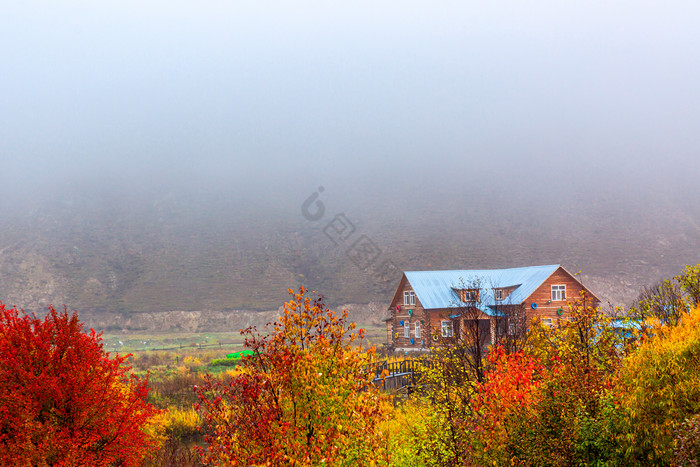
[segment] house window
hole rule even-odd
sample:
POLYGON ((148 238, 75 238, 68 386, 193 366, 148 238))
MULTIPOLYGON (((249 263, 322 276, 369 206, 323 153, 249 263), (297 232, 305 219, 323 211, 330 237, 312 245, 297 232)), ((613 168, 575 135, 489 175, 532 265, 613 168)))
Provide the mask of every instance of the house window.
POLYGON ((462 301, 466 303, 471 302, 475 302, 479 300, 479 293, 478 289, 465 289, 461 290, 461 297, 462 301))
POLYGON ((417 339, 421 337, 421 326, 419 321, 415 323, 415 338, 417 338, 417 339))
POLYGON ((415 305, 415 292, 413 291, 404 291, 404 305, 415 305))
POLYGON ((410 324, 407 320, 405 321, 404 322, 404 336, 405 338, 409 338, 410 336, 410 324))
POLYGON ((553 327, 553 319, 551 318, 542 318, 541 320, 544 325, 548 327, 553 327))
POLYGON ((442 321, 441 323, 442 337, 452 337, 453 335, 453 323, 450 321, 442 321))
POLYGON ((502 300, 503 298, 503 290, 501 289, 496 289, 495 292, 495 299, 498 300, 502 300))
POLYGON ((516 335, 517 331, 517 325, 515 321, 514 320, 510 320, 508 324, 508 335, 512 336, 516 335))
POLYGON ((564 285, 552 285, 551 288, 551 297, 552 301, 562 301, 566 299, 566 286, 564 285))

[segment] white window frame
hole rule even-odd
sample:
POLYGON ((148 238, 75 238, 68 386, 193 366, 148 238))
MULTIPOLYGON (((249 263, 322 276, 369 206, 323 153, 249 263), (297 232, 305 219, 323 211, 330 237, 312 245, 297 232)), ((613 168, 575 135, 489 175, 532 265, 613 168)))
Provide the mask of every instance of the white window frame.
POLYGON ((553 318, 549 317, 543 317, 542 319, 541 317, 542 324, 551 328, 552 327, 554 327, 554 323, 553 318))
POLYGON ((442 337, 453 337, 453 325, 452 321, 442 321, 441 324, 441 329, 442 337))
POLYGON ((410 338, 410 324, 408 320, 407 320, 405 321, 404 322, 404 337, 406 338, 410 338))
POLYGON ((501 289, 496 289, 495 292, 495 299, 498 300, 503 300, 503 290, 501 289))
POLYGON ((408 305, 410 304, 409 299, 409 291, 404 291, 404 299, 403 303, 404 305, 408 305))
POLYGON ((422 338, 421 337, 421 328, 420 321, 418 321, 415 323, 414 334, 416 339, 422 338))
POLYGON ((565 301, 566 299, 566 285, 551 285, 551 297, 552 301, 565 301))
POLYGON ((415 293, 414 291, 410 291, 409 293, 410 305, 415 305, 415 293))

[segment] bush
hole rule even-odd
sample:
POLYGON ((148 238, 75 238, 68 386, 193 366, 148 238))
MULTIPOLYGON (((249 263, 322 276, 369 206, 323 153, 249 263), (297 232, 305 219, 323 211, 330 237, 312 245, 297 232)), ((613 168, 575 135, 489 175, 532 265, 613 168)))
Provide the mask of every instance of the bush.
POLYGON ((211 365, 214 366, 235 367, 241 363, 241 358, 237 359, 223 358, 221 359, 216 359, 212 360, 211 365))
POLYGON ((158 411, 145 401, 148 390, 147 382, 129 374, 130 368, 124 364, 125 357, 111 357, 103 351, 101 337, 92 330, 85 334, 76 314, 71 315, 65 310, 59 314, 52 306, 43 320, 0 304, 0 465, 134 465, 154 447, 155 441, 143 432, 148 422, 158 411))
POLYGON ((677 326, 656 326, 653 337, 642 344, 638 351, 628 357, 620 376, 620 385, 617 392, 619 402, 626 414, 625 423, 620 426, 618 436, 623 444, 625 460, 634 460, 659 465, 669 465, 672 453, 679 443, 697 448, 697 416, 700 412, 700 336, 700 310, 696 310, 682 317, 677 326))

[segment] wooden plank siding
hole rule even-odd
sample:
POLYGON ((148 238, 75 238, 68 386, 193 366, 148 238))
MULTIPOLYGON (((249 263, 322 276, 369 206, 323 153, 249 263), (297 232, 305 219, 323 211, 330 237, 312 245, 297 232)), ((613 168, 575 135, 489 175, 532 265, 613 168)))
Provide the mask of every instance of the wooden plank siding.
POLYGON ((442 321, 453 321, 453 337, 459 330, 459 324, 448 317, 457 313, 457 310, 427 310, 426 315, 428 318, 430 333, 430 341, 426 341, 427 346, 433 345, 442 340, 442 321))
POLYGON ((404 292, 412 292, 413 289, 404 276, 391 303, 389 311, 392 313, 392 345, 397 348, 426 349, 430 346, 429 336, 430 322, 420 301, 416 295, 414 305, 404 304, 404 292), (409 337, 405 337, 404 326, 401 325, 401 321, 409 322, 409 337), (421 338, 416 338, 415 333, 415 324, 420 322, 421 334, 421 338), (414 338, 414 344, 410 342, 411 338, 414 338))
POLYGON ((565 270, 560 267, 528 297, 524 303, 527 316, 530 322, 537 318, 552 318, 552 322, 556 323, 558 319, 564 319, 568 317, 569 313, 569 304, 577 301, 581 299, 581 293, 584 289, 588 297, 592 299, 591 306, 598 306, 598 299, 575 278, 565 270), (558 301, 552 299, 551 285, 562 285, 566 286, 566 299, 558 301), (537 303, 537 309, 532 308, 533 303, 537 303), (562 309, 561 316, 556 312, 561 308, 562 309))

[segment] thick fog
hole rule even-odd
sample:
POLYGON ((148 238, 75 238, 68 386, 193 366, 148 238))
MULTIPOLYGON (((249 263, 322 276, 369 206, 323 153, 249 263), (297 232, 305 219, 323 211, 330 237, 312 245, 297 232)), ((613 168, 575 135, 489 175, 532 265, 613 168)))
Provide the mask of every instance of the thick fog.
MULTIPOLYGON (((125 224, 148 225, 152 216, 166 230, 170 222, 206 229, 233 217, 263 236, 280 224, 320 228, 302 217, 299 206, 321 186, 329 215, 344 211, 369 232, 384 232, 383 248, 394 251, 400 267, 425 267, 426 259, 449 243, 465 254, 458 265, 483 267, 586 259, 586 265, 616 264, 641 255, 652 241, 661 256, 677 252, 668 271, 697 260, 699 199, 700 95, 700 4, 693 2, 572 2, 550 1, 403 2, 271 2, 3 1, 0 5, 0 172, 4 181, 0 207, 8 230, 12 211, 49 230, 57 223, 77 225, 89 234, 93 223, 115 222, 113 233, 125 224), (529 253, 506 260, 486 255, 477 261, 461 245, 473 247, 481 234, 501 253, 526 244, 529 253), (394 234, 399 225, 404 240, 421 243, 424 254, 411 260, 394 234), (649 234, 630 251, 631 236, 649 234), (544 254, 533 238, 546 243, 544 254)), ((106 239, 102 252, 114 246, 106 239)))
POLYGON ((430 200, 456 192, 454 186, 476 184, 516 192, 543 184, 583 193, 607 185, 676 191, 681 187, 695 190, 700 117, 699 6, 691 2, 436 2, 230 2, 9 2, 0 5, 0 152, 6 189, 33 190, 48 182, 105 186, 106 181, 188 186, 243 186, 246 190, 305 193, 320 184, 335 185, 349 197, 357 193, 406 190, 430 200))

